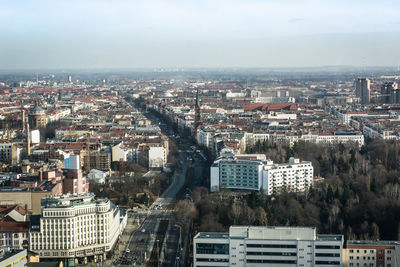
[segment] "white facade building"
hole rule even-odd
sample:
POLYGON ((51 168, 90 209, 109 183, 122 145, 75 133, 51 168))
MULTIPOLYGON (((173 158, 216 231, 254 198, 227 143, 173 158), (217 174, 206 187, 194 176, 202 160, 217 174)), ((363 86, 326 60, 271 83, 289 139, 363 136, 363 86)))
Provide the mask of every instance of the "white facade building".
POLYGON ((107 199, 100 199, 94 200, 94 193, 85 193, 78 195, 70 195, 54 196, 42 199, 42 210, 40 215, 33 215, 31 219, 30 232, 30 240, 29 249, 34 252, 39 253, 41 258, 67 258, 72 262, 75 258, 100 257, 105 258, 107 253, 111 250, 116 243, 120 233, 120 209, 107 199))
POLYGON ((40 131, 37 129, 30 131, 30 140, 31 144, 39 144, 40 142, 40 131))
POLYGON ((359 148, 364 145, 364 135, 360 132, 337 132, 330 134, 320 133, 322 134, 312 134, 312 133, 300 135, 288 134, 283 133, 279 134, 271 132, 267 132, 265 133, 246 133, 246 139, 247 145, 252 145, 258 142, 264 142, 268 140, 271 140, 275 142, 285 142, 292 146, 299 141, 304 141, 312 143, 333 144, 353 142, 354 143, 358 143, 359 148))
POLYGON ((219 191, 221 187, 232 189, 259 190, 262 188, 267 195, 276 194, 282 191, 303 192, 307 190, 312 185, 313 177, 313 167, 311 162, 306 161, 302 161, 291 157, 288 163, 280 164, 275 164, 271 161, 262 160, 251 158, 249 154, 248 158, 237 155, 235 156, 222 158, 215 161, 210 168, 210 189, 213 193, 219 191))
POLYGON ((220 266, 255 267, 259 266, 272 267, 280 266, 285 267, 293 267, 300 266, 307 267, 316 266, 320 267, 337 266, 342 266, 343 235, 317 235, 314 227, 265 227, 243 226, 231 226, 228 233, 198 233, 194 238, 194 267, 207 266, 220 266))
POLYGON ((120 161, 122 158, 122 161, 126 161, 135 162, 137 161, 137 149, 133 147, 121 143, 112 147, 112 161, 120 161))
POLYGON ((167 160, 167 156, 166 149, 162 146, 151 146, 149 147, 148 156, 148 160, 149 168, 161 168, 166 164, 167 160))

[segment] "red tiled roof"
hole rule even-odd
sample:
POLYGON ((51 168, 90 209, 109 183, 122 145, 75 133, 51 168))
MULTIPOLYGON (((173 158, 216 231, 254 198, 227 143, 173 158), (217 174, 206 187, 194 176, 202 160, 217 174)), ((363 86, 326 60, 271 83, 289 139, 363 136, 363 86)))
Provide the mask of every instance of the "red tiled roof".
POLYGON ((16 232, 28 232, 29 230, 29 222, 20 222, 4 221, 0 221, 0 232, 9 232, 13 233, 16 232))
POLYGON ((248 104, 244 105, 244 111, 256 111, 254 110, 267 111, 286 110, 297 110, 298 107, 297 104, 291 103, 270 103, 266 104, 260 103, 261 104, 256 103, 258 104, 248 104))

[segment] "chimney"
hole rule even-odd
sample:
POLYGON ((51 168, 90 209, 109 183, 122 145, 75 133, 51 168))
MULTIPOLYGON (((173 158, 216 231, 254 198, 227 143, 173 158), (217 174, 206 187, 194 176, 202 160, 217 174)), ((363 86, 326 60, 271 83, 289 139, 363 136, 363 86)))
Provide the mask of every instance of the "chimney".
POLYGON ((30 134, 29 123, 27 123, 27 155, 29 159, 30 156, 30 152, 31 154, 30 147, 30 134))
POLYGON ((23 130, 25 130, 26 123, 25 118, 25 111, 23 108, 21 111, 21 117, 23 130))

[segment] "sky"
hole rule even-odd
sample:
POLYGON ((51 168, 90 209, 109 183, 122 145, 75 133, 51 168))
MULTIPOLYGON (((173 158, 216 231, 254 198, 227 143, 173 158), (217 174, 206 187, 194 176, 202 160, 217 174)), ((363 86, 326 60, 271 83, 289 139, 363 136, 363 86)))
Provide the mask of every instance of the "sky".
POLYGON ((269 67, 274 68, 287 67, 348 66, 400 66, 400 1, 396 0, 216 0, 46 0, 0 0, 0 69, 49 69, 136 68, 180 68, 269 67))

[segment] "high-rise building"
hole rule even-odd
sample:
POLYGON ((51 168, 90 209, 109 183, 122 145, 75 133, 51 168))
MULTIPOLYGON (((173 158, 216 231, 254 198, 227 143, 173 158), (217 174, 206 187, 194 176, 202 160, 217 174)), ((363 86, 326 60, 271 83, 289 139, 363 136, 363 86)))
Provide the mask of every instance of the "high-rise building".
POLYGON ((317 266, 342 266, 342 251, 344 239, 342 235, 317 235, 315 227, 266 227, 244 226, 231 226, 228 233, 214 233, 202 232, 197 234, 194 238, 193 246, 194 262, 194 267, 205 266, 256 266, 273 267, 280 266, 291 267, 302 266, 306 267, 317 266))
POLYGON ((381 90, 382 100, 381 98, 382 103, 392 104, 396 103, 400 103, 400 93, 398 89, 398 84, 395 82, 387 82, 383 84, 382 83, 381 90))
POLYGON ((370 80, 367 78, 358 78, 355 83, 356 91, 356 96, 360 98, 361 105, 362 104, 369 104, 370 102, 370 80))
POLYGON ((68 262, 68 266, 72 266, 76 258, 97 260, 100 256, 103 260, 116 244, 120 233, 120 209, 107 199, 96 199, 93 193, 54 196, 43 198, 41 203, 42 209, 40 215, 32 215, 30 222, 30 238, 29 249, 34 252, 40 254, 40 258, 64 259, 68 262))

